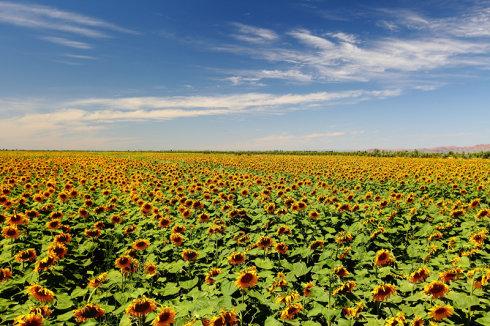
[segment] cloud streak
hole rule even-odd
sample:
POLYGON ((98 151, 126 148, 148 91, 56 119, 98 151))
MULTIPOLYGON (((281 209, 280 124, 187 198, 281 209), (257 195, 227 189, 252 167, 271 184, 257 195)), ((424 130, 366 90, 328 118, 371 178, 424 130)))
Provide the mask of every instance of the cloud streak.
MULTIPOLYGON (((410 11, 382 11, 385 17, 376 24, 391 31, 391 36, 382 36, 372 39, 365 39, 360 36, 337 31, 326 33, 315 33, 305 28, 296 28, 280 36, 269 30, 274 40, 281 38, 286 42, 279 43, 271 42, 250 42, 246 39, 242 43, 217 46, 215 50, 264 60, 282 67, 282 72, 295 72, 279 74, 271 79, 317 82, 379 82, 387 84, 403 79, 409 79, 431 72, 433 79, 437 80, 437 72, 443 69, 462 68, 488 69, 490 65, 490 8, 478 8, 478 10, 471 10, 460 16, 441 19, 431 19, 410 11), (403 28, 412 30, 416 33, 397 33, 403 28), (396 15, 396 23, 388 19, 396 15)), ((225 79, 237 85, 248 83, 253 84, 268 78, 259 72, 239 74, 225 79)), ((272 72, 280 72, 275 69, 268 69, 272 72)), ((247 26, 250 30, 255 27, 247 26)))
POLYGON ((137 32, 102 20, 79 14, 47 6, 21 4, 5 1, 0 2, 0 22, 32 29, 43 29, 69 33, 91 38, 102 38, 109 37, 108 31, 137 35, 137 32))
POLYGON ((231 23, 237 29, 237 33, 232 35, 235 39, 251 43, 258 43, 256 44, 272 42, 279 38, 277 34, 273 30, 253 26, 240 23, 231 23))
POLYGON ((89 44, 84 42, 76 41, 60 37, 46 36, 48 37, 41 37, 41 39, 58 45, 69 47, 77 49, 90 49, 93 47, 89 44))
MULTIPOLYGON (((20 140, 36 139, 56 135, 77 135, 81 137, 88 135, 93 137, 102 130, 108 129, 112 124, 120 122, 141 122, 173 120, 171 119, 242 114, 284 114, 293 110, 318 109, 318 107, 329 107, 353 100, 359 101, 377 98, 384 98, 398 95, 398 90, 352 90, 348 91, 306 93, 304 94, 286 94, 250 93, 221 96, 152 97, 108 98, 95 98, 76 100, 52 104, 53 108, 45 112, 39 112, 39 102, 32 104, 16 101, 11 99, 0 102, 28 108, 36 107, 35 111, 19 115, 0 118, 0 143, 7 145, 12 144, 19 144, 20 140)), ((332 136, 337 136, 337 134, 310 134, 310 139, 332 136)))

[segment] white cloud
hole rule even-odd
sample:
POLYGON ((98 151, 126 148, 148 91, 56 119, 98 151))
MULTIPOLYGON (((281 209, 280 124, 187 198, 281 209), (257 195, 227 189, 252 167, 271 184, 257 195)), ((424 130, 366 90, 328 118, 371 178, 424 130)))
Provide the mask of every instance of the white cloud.
POLYGON ((65 57, 74 59, 89 60, 97 60, 97 58, 93 56, 84 55, 72 54, 64 54, 65 57))
POLYGON ((56 8, 52 7, 28 4, 23 4, 5 1, 0 1, 0 22, 24 27, 28 28, 53 30, 63 32, 94 38, 108 37, 108 31, 132 34, 138 34, 137 32, 102 20, 79 14, 67 11, 60 10, 56 8))
POLYGON ((245 84, 258 85, 261 80, 272 79, 286 80, 290 81, 301 82, 309 82, 313 80, 313 76, 299 70, 295 69, 291 69, 287 70, 269 70, 247 71, 242 71, 237 74, 233 76, 227 77, 224 79, 229 81, 235 85, 245 84))
POLYGON ((278 35, 273 31, 268 29, 247 25, 240 23, 233 23, 233 25, 237 30, 238 33, 231 35, 235 38, 242 41, 253 43, 261 43, 272 42, 278 39, 278 35))
MULTIPOLYGON (((113 123, 124 122, 163 121, 172 119, 239 114, 266 113, 283 114, 293 110, 303 110, 342 104, 346 101, 395 96, 399 94, 396 90, 352 90, 335 92, 321 92, 301 94, 284 94, 280 95, 264 93, 250 93, 221 96, 150 97, 112 98, 95 98, 53 103, 49 111, 41 112, 39 105, 46 102, 36 102, 30 106, 25 103, 17 104, 13 99, 0 101, 2 103, 37 108, 34 112, 12 114, 0 119, 0 142, 3 146, 28 148, 31 141, 37 141, 44 144, 48 144, 50 140, 63 138, 71 135, 73 139, 89 137, 96 139, 98 134, 102 131, 108 130, 113 123)), ((327 137, 341 136, 337 133, 319 133, 304 136, 311 139, 327 137)))
POLYGON ((60 45, 77 49, 90 49, 93 47, 89 44, 84 42, 76 41, 60 37, 46 36, 48 37, 41 37, 42 40, 45 40, 52 43, 60 45))
POLYGON ((434 18, 427 17, 411 10, 396 10, 398 11, 384 9, 380 11, 397 18, 397 28, 404 27, 417 30, 428 31, 442 35, 450 35, 469 38, 490 36, 490 7, 480 7, 471 8, 463 15, 456 17, 434 18))
MULTIPOLYGON (((466 14, 442 19, 431 19, 411 11, 399 11, 379 10, 386 16, 376 24, 395 32, 403 27, 413 29, 417 33, 405 33, 401 35, 394 32, 392 37, 364 38, 360 35, 349 34, 341 31, 318 34, 304 28, 299 28, 289 31, 284 35, 290 39, 283 43, 261 42, 251 42, 246 41, 241 44, 217 46, 215 50, 253 57, 280 66, 284 72, 293 72, 297 74, 281 75, 275 79, 294 80, 302 79, 317 82, 378 82, 389 84, 403 80, 415 80, 417 76, 425 75, 437 81, 439 69, 464 68, 490 69, 490 39, 485 36, 490 36, 490 8, 470 9, 466 14)), ((254 73, 236 74, 225 79, 235 84, 249 83, 254 84, 268 78, 260 75, 260 70, 254 73)), ((268 71, 279 71, 270 67, 268 71)), ((275 40, 280 37, 275 33, 275 40)))

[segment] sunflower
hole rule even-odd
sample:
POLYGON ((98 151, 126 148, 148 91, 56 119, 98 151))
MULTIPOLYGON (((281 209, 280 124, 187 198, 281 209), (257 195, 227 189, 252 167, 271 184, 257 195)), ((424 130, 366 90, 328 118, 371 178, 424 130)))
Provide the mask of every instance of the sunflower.
POLYGON ((108 273, 106 272, 104 272, 93 278, 89 280, 88 285, 88 287, 93 288, 97 288, 99 287, 108 280, 108 273))
POLYGON ((424 281, 428 278, 430 274, 430 270, 426 267, 424 266, 411 273, 409 277, 409 281, 413 283, 419 283, 424 281))
POLYGON ((351 293, 356 286, 357 286, 356 282, 352 281, 348 281, 344 283, 343 283, 337 287, 333 290, 332 295, 344 294, 351 293))
POLYGON ((50 256, 58 260, 62 259, 67 253, 68 251, 67 247, 62 243, 52 243, 49 247, 48 252, 49 256, 50 256))
POLYGON ((96 238, 100 236, 101 234, 101 230, 94 228, 90 229, 85 229, 84 232, 87 237, 96 238))
POLYGON ((38 272, 49 270, 52 266, 56 265, 57 260, 56 259, 56 258, 52 256, 48 256, 44 258, 37 261, 35 265, 35 271, 38 272))
POLYGON ((352 318, 357 318, 362 310, 366 307, 365 306, 364 302, 360 301, 353 307, 346 307, 342 308, 342 313, 345 317, 352 318))
POLYGON ((161 228, 165 228, 169 227, 171 223, 171 219, 168 217, 161 217, 158 222, 159 227, 161 228))
POLYGON ((444 282, 447 283, 449 283, 454 280, 458 278, 463 274, 463 270, 460 268, 454 268, 440 273, 439 275, 439 279, 444 282))
POLYGON ((215 282, 214 276, 215 277, 222 273, 221 269, 217 268, 212 268, 206 275, 205 279, 205 283, 208 284, 214 284, 215 282))
POLYGON ((309 218, 315 220, 321 215, 316 211, 314 210, 315 211, 310 211, 308 214, 309 218))
POLYGON ((309 283, 305 283, 303 287, 303 296, 307 297, 311 295, 312 289, 314 286, 313 282, 307 282, 309 283))
POLYGON ((258 278, 259 280, 255 267, 251 267, 251 268, 241 271, 238 276, 235 282, 235 284, 238 288, 243 289, 247 289, 253 287, 258 283, 258 278))
POLYGON ((335 238, 335 242, 340 245, 347 243, 352 242, 353 238, 352 234, 348 232, 342 231, 338 233, 335 238))
POLYGON ((52 291, 37 284, 33 284, 27 288, 27 292, 33 297, 37 300, 41 302, 50 302, 54 300, 55 296, 55 295, 52 291))
POLYGON ((277 231, 278 236, 279 235, 290 235, 292 233, 290 227, 286 225, 280 225, 277 231))
POLYGON ((415 316, 410 325, 413 326, 424 326, 425 324, 424 320, 419 316, 415 316))
POLYGON ((309 248, 314 251, 315 250, 319 249, 323 249, 325 242, 324 240, 315 240, 311 242, 309 248))
POLYGON ((375 287, 372 292, 374 301, 383 301, 390 297, 392 295, 396 293, 396 286, 395 286, 391 284, 383 284, 375 287))
POLYGON ((4 282, 8 280, 12 277, 12 272, 10 268, 1 268, 0 271, 0 283, 4 282))
POLYGON ((449 289, 449 287, 444 283, 440 281, 432 281, 432 282, 428 284, 424 287, 424 291, 427 295, 431 295, 433 299, 435 299, 440 298, 445 296, 449 289))
POLYGON ((280 314, 280 318, 284 320, 290 320, 294 319, 296 315, 300 313, 303 309, 303 306, 299 303, 295 303, 283 309, 280 314))
POLYGON ((256 246, 261 249, 267 249, 272 246, 273 246, 274 242, 275 241, 271 238, 267 236, 261 236, 257 242, 256 241, 256 246))
POLYGON ((470 242, 474 244, 475 246, 479 247, 483 246, 484 243, 488 236, 488 231, 485 229, 483 229, 478 232, 476 232, 470 235, 470 242))
POLYGON ((437 321, 439 321, 449 317, 453 315, 454 311, 453 307, 449 305, 438 305, 440 306, 435 306, 430 309, 429 312, 429 316, 433 319, 437 321))
POLYGON ((280 242, 276 244, 275 248, 278 253, 283 255, 287 253, 288 249, 288 245, 283 242, 280 242))
POLYGON ((134 299, 130 304, 125 310, 126 314, 130 315, 134 317, 142 317, 156 310, 157 306, 155 301, 154 300, 150 298, 142 297, 143 298, 134 299))
POLYGON ((90 319, 94 319, 102 317, 105 313, 105 312, 102 308, 95 304, 90 304, 90 303, 85 305, 85 306, 78 309, 74 310, 73 314, 77 322, 82 323, 90 319))
POLYGON ((136 250, 140 250, 141 251, 147 249, 150 244, 149 240, 145 239, 137 239, 139 240, 135 240, 132 244, 132 248, 136 250))
POLYGON ((29 223, 29 219, 23 214, 13 214, 7 218, 7 224, 8 224, 12 226, 28 224, 29 223))
POLYGON ((185 225, 175 225, 172 229, 172 233, 178 233, 183 234, 186 232, 186 228, 185 225))
POLYGON ((29 313, 29 314, 18 316, 14 321, 14 326, 42 326, 44 323, 44 319, 42 315, 38 314, 29 313))
POLYGON ((115 215, 111 216, 111 223, 114 224, 119 224, 123 222, 123 218, 119 215, 115 215))
POLYGON ((121 268, 120 270, 123 275, 128 275, 137 272, 139 265, 139 261, 131 257, 131 259, 129 265, 126 266, 121 268))
POLYGON ((150 276, 154 276, 157 274, 158 270, 157 271, 157 266, 155 263, 151 262, 146 262, 144 265, 144 271, 146 275, 150 276))
POLYGON ((393 255, 390 250, 384 249, 382 249, 377 252, 375 256, 374 263, 377 266, 381 267, 390 265, 394 263, 395 259, 393 255))
POLYGON ((175 323, 175 321, 176 313, 174 309, 170 307, 164 307, 160 309, 160 310, 157 314, 157 315, 153 321, 152 325, 155 326, 169 326, 175 323))
POLYGON ((37 308, 32 308, 30 311, 31 314, 41 315, 44 318, 51 316, 52 312, 52 311, 49 307, 45 305, 46 306, 35 307, 37 308))
POLYGON ((72 239, 72 236, 68 233, 61 233, 57 235, 54 238, 53 242, 62 243, 70 243, 72 239))
POLYGON ((11 239, 16 239, 20 236, 20 232, 17 227, 13 226, 5 226, 2 230, 2 234, 4 238, 11 239))
POLYGON ((335 267, 333 271, 338 277, 343 278, 349 275, 351 273, 342 265, 338 265, 340 266, 335 267))
POLYGON ((228 258, 228 260, 229 264, 234 265, 239 265, 245 262, 246 258, 246 256, 244 253, 238 252, 233 252, 228 258))
POLYGON ((173 233, 170 235, 170 239, 172 243, 176 246, 182 246, 184 242, 185 239, 183 235, 179 233, 173 233))
POLYGON ((129 256, 125 255, 124 256, 118 257, 115 261, 115 266, 119 268, 123 268, 127 267, 131 265, 131 261, 133 258, 129 256))
POLYGON ((400 313, 395 316, 387 319, 385 322, 385 326, 401 326, 405 325, 405 321, 406 321, 405 315, 402 313, 400 313))
POLYGON ((182 258, 186 261, 194 261, 198 258, 198 254, 199 255, 197 251, 190 249, 184 249, 182 253, 182 258))
POLYGON ((205 223, 209 221, 210 219, 210 215, 205 213, 202 213, 202 214, 198 216, 198 221, 201 223, 205 223))
POLYGON ((300 300, 302 298, 301 297, 297 291, 292 291, 292 292, 278 296, 276 299, 276 303, 283 304, 287 305, 288 306, 295 302, 300 300))
POLYGON ((55 219, 48 221, 46 224, 46 228, 50 230, 55 230, 61 227, 62 223, 61 224, 61 220, 57 219, 55 219))

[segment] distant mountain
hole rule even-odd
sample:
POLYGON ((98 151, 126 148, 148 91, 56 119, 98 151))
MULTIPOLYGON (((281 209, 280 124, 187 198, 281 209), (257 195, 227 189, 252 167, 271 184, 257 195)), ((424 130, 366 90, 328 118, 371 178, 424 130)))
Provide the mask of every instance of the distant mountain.
POLYGON ((422 152, 437 153, 455 152, 456 153, 470 153, 486 151, 490 151, 490 144, 477 144, 479 145, 467 146, 444 146, 428 148, 425 148, 417 149, 422 152))

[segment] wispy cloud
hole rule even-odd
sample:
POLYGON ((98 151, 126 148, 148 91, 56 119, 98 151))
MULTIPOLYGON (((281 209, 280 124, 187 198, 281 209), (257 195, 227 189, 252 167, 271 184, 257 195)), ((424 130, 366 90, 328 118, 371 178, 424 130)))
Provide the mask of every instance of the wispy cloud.
POLYGON ((90 49, 93 47, 89 44, 84 42, 76 41, 60 37, 48 36, 44 37, 41 37, 41 39, 55 44, 73 48, 78 49, 90 49))
POLYGON ((138 34, 138 32, 95 18, 67 11, 60 10, 53 7, 28 4, 23 4, 5 1, 0 1, 0 22, 24 27, 28 28, 52 30, 80 35, 86 37, 96 38, 109 37, 108 31, 131 34, 138 34))
POLYGON ((232 25, 236 28, 237 32, 236 34, 232 34, 233 37, 241 41, 252 43, 265 43, 274 41, 278 39, 278 35, 272 30, 239 23, 233 23, 232 25))
MULTIPOLYGON (((280 74, 278 79, 297 80, 302 78, 316 82, 381 82, 390 85, 393 81, 408 80, 416 80, 418 75, 432 76, 436 82, 438 70, 464 67, 488 69, 490 65, 490 25, 490 7, 471 10, 459 16, 442 19, 431 19, 411 11, 381 11, 384 16, 377 24, 386 28, 393 32, 390 37, 384 36, 367 39, 359 35, 337 31, 325 33, 315 33, 305 28, 297 28, 289 31, 281 36, 286 42, 250 42, 244 38, 242 43, 217 46, 215 50, 247 56, 268 61, 268 66, 275 64, 281 67, 281 71, 294 72, 294 74, 280 74), (420 31, 416 33, 396 33, 402 28, 420 31)), ((258 82, 268 77, 261 76, 260 70, 253 75, 239 74, 226 78, 233 83, 258 82)), ((274 39, 279 39, 279 34, 272 34, 274 39)), ((246 26, 250 29, 259 29, 259 27, 246 26)), ((269 67, 268 71, 278 71, 269 67)))
POLYGON ((405 28, 423 31, 430 31, 442 35, 450 35, 467 38, 484 37, 490 36, 490 7, 483 7, 480 6, 471 8, 465 13, 457 17, 434 18, 428 17, 412 10, 402 10, 382 9, 378 10, 394 18, 384 27, 398 29, 405 28))
MULTIPOLYGON (((218 116, 238 114, 284 114, 293 110, 319 109, 317 107, 329 107, 353 100, 365 100, 399 95, 395 90, 352 90, 335 92, 322 92, 299 94, 287 94, 249 93, 218 96, 156 97, 104 98, 94 98, 59 102, 51 104, 51 108, 41 111, 38 102, 31 106, 25 103, 18 103, 12 99, 6 100, 1 103, 38 108, 34 111, 21 114, 10 115, 0 119, 0 143, 5 145, 14 144, 19 144, 19 139, 39 139, 53 135, 76 134, 81 137, 85 134, 93 136, 102 130, 107 130, 113 123, 124 122, 162 121, 183 118, 193 118, 207 116, 218 116)), ((309 139, 339 135, 321 133, 308 135, 309 139)))
POLYGON ((235 85, 248 84, 259 85, 262 80, 274 79, 283 80, 293 81, 298 82, 309 82, 313 80, 313 76, 311 75, 296 69, 291 69, 287 70, 268 70, 246 71, 240 71, 232 76, 224 78, 235 85))
POLYGON ((93 56, 84 55, 72 54, 64 54, 65 57, 74 59, 87 60, 97 60, 97 58, 93 56))

